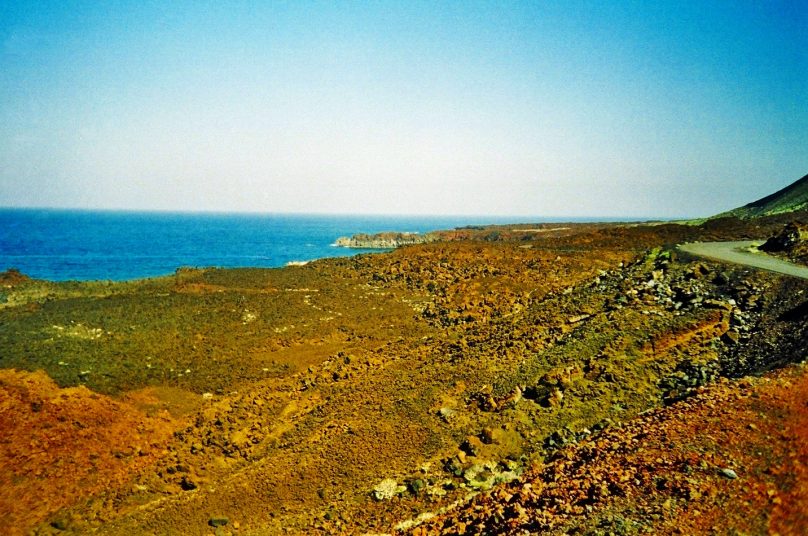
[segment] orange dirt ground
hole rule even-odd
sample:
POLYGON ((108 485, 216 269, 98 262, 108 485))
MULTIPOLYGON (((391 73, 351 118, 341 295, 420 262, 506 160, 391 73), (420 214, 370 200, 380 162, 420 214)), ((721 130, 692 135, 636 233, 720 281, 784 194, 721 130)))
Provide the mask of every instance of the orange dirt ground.
MULTIPOLYGON (((77 497, 88 496, 106 488, 123 485, 138 470, 155 462, 162 454, 176 424, 164 411, 150 417, 129 405, 92 392, 84 387, 61 389, 43 372, 31 373, 0 369, 0 458, 3 462, 3 470, 0 474, 0 510, 3 514, 3 533, 8 534, 23 534, 32 523, 41 522, 51 513, 75 502, 77 497)), ((64 520, 53 522, 58 527, 64 520)))

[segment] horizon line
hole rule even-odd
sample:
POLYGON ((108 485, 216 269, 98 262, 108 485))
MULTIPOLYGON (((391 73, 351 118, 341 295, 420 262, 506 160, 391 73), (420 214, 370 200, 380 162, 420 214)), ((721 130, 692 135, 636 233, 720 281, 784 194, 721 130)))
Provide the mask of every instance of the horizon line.
POLYGON ((587 220, 586 223, 618 223, 622 221, 631 222, 671 222, 706 218, 711 216, 683 215, 668 217, 645 215, 641 216, 619 215, 574 215, 500 214, 469 214, 447 213, 443 214, 403 213, 376 213, 330 212, 266 211, 248 210, 143 208, 83 207, 37 206, 0 206, 1 211, 45 211, 122 213, 212 215, 278 216, 348 217, 387 218, 451 218, 455 219, 470 218, 478 219, 485 218, 494 218, 514 220, 525 218, 524 223, 530 223, 529 219, 557 222, 587 220))

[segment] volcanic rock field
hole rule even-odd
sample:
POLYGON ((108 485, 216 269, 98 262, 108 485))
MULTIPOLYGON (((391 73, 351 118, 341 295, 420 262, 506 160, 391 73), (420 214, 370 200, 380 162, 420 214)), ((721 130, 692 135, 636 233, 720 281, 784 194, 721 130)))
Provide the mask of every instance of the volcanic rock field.
POLYGON ((808 281, 686 255, 675 247, 683 242, 770 238, 796 217, 783 214, 750 220, 727 217, 701 223, 518 225, 447 230, 437 241, 279 269, 180 269, 169 277, 120 283, 38 281, 12 270, 0 275, 0 514, 4 534, 216 534, 804 534, 808 525, 808 368, 808 281))

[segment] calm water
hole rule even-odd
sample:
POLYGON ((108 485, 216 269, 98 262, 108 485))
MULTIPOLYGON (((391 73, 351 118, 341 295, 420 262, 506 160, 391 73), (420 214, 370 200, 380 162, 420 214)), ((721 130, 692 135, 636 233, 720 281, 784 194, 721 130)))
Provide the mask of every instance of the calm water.
POLYGON ((421 232, 474 224, 518 222, 514 219, 485 217, 393 217, 167 213, 0 209, 0 272, 13 267, 32 277, 54 280, 124 280, 171 274, 179 266, 208 267, 278 267, 293 261, 305 261, 326 257, 353 255, 358 251, 331 246, 337 237, 362 232, 400 231, 421 232))

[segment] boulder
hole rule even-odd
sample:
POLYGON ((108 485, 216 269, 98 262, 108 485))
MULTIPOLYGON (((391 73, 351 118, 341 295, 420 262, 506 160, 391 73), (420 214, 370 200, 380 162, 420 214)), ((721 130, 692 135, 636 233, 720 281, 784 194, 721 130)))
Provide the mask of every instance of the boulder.
POLYGON ((766 252, 790 252, 796 247, 808 241, 808 226, 800 223, 793 222, 788 224, 779 232, 767 240, 759 249, 766 252))

